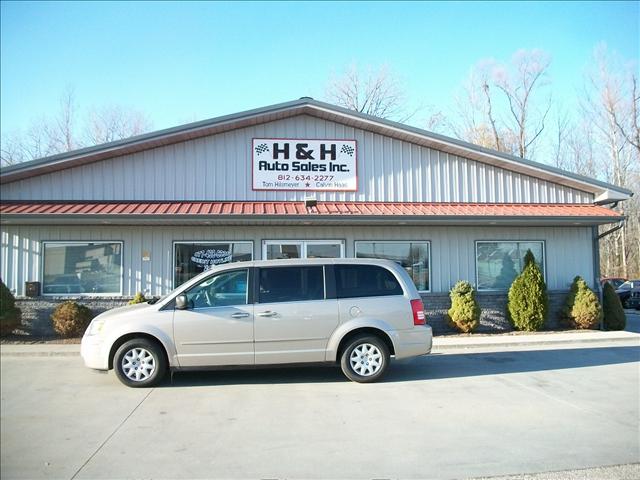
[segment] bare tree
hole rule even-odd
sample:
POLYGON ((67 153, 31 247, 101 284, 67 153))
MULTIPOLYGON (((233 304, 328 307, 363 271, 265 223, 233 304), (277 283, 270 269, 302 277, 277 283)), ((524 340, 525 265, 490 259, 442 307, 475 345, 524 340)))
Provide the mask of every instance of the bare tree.
POLYGON ((363 74, 354 63, 348 68, 344 74, 336 78, 332 78, 329 82, 326 89, 326 97, 329 102, 356 111, 381 118, 404 122, 414 116, 418 109, 408 113, 406 95, 397 77, 389 71, 388 67, 384 65, 375 70, 369 66, 363 74))
POLYGON ((73 89, 68 87, 61 97, 58 112, 52 117, 44 117, 35 121, 23 132, 2 133, 0 156, 1 165, 5 166, 69 151, 89 145, 99 144, 140 134, 151 129, 151 123, 143 113, 117 106, 108 106, 92 109, 86 116, 85 120, 81 123, 73 89))
POLYGON ((132 110, 125 109, 120 106, 107 106, 109 107, 95 108, 89 112, 86 128, 85 136, 88 144, 100 144, 122 139, 141 134, 149 130, 151 125, 150 121, 143 113, 132 110))

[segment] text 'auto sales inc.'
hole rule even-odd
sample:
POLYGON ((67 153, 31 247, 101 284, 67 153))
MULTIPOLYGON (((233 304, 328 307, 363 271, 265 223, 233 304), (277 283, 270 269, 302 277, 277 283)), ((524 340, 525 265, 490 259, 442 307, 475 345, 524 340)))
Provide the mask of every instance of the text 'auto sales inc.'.
POLYGON ((124 303, 139 291, 148 296, 162 295, 206 269, 229 262, 285 258, 386 258, 402 264, 423 296, 429 318, 436 332, 447 329, 443 317, 450 288, 461 279, 473 283, 484 311, 481 326, 490 330, 509 328, 504 316, 505 291, 522 267, 525 252, 531 249, 543 272, 553 303, 564 296, 574 276, 581 275, 593 288, 598 286, 598 225, 619 223, 623 218, 609 207, 633 195, 620 187, 390 121, 370 116, 306 98, 220 117, 6 167, 1 170, 1 278, 19 298, 19 305, 33 326, 46 325, 53 306, 72 297, 98 311, 124 303))

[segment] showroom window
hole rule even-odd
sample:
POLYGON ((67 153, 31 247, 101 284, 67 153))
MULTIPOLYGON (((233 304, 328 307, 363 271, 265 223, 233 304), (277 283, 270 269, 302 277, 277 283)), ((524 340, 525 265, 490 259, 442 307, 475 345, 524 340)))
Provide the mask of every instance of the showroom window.
POLYGON ((344 258, 344 242, 337 240, 315 240, 311 241, 291 240, 268 240, 263 242, 263 258, 268 260, 275 259, 314 258, 344 258))
POLYGON ((174 288, 178 286, 204 271, 210 269, 214 266, 233 262, 244 261, 249 261, 253 259, 253 242, 174 242, 174 288))
POLYGON ((476 241, 476 264, 477 286, 478 290, 507 290, 518 274, 522 272, 524 265, 524 260, 527 250, 531 250, 539 267, 545 276, 544 263, 544 242, 540 241, 476 241))
POLYGON ((430 291, 430 242, 388 241, 378 241, 374 242, 362 241, 357 241, 355 244, 355 252, 356 258, 375 258, 391 260, 399 264, 408 272, 414 283, 419 291, 426 292, 430 291))
POLYGON ((122 252, 123 246, 122 242, 43 242, 44 257, 43 264, 43 294, 48 295, 122 295, 122 283, 123 261, 122 252))

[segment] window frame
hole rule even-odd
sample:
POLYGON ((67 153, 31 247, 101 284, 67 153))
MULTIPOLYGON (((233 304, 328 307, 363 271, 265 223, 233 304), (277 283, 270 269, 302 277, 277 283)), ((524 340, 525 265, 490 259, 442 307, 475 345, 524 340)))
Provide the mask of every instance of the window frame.
POLYGON ((354 241, 354 258, 364 258, 362 257, 357 257, 357 252, 358 244, 363 243, 379 243, 383 244, 404 243, 420 243, 427 244, 429 248, 428 256, 429 268, 429 290, 418 290, 419 293, 432 293, 432 244, 431 240, 403 240, 358 240, 354 241))
POLYGON ((307 259, 307 245, 316 245, 329 244, 340 245, 340 256, 335 258, 346 258, 346 241, 343 239, 316 239, 312 240, 298 239, 277 239, 273 240, 269 239, 262 239, 262 260, 268 260, 267 255, 267 249, 268 245, 291 244, 300 245, 302 255, 299 259, 307 259))
MULTIPOLYGON (((170 268, 171 280, 171 291, 177 288, 181 285, 176 285, 175 276, 176 248, 177 244, 188 244, 211 245, 226 243, 232 244, 239 243, 251 244, 251 259, 247 261, 252 261, 255 259, 254 240, 224 240, 216 241, 206 240, 202 241, 194 240, 174 240, 172 243, 172 256, 170 268)), ((231 262, 220 265, 227 265, 239 262, 231 262)))
POLYGON ((60 240, 44 240, 40 242, 41 246, 42 256, 39 275, 41 284, 42 297, 65 297, 69 298, 78 297, 101 297, 105 298, 112 297, 120 297, 124 296, 124 264, 125 260, 124 247, 125 242, 121 240, 100 240, 96 241, 88 240, 84 241, 78 240, 72 240, 68 241, 60 240), (44 293, 45 285, 44 278, 45 272, 44 272, 46 260, 46 245, 68 246, 95 245, 101 245, 103 244, 119 244, 121 248, 120 275, 120 285, 119 292, 99 293, 44 293))
POLYGON ((541 263, 543 267, 543 279, 547 284, 547 265, 546 242, 547 241, 538 239, 530 240, 526 239, 522 240, 518 239, 499 239, 497 240, 494 239, 490 240, 475 240, 474 245, 475 280, 475 287, 477 292, 504 292, 509 290, 509 288, 480 288, 479 286, 477 249, 479 244, 486 243, 542 243, 542 252, 543 258, 541 263))

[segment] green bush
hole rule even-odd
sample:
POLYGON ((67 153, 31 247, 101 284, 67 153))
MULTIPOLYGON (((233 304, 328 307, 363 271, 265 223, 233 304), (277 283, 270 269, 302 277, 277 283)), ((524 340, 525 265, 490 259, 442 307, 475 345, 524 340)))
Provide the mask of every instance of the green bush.
POLYGON ((603 312, 597 296, 587 285, 585 281, 580 276, 576 276, 573 281, 562 311, 562 318, 565 324, 573 328, 580 329, 590 329, 597 328, 603 316, 603 312))
POLYGON ((534 256, 529 249, 525 256, 525 265, 522 272, 516 277, 511 286, 508 293, 507 316, 515 329, 526 331, 534 331, 541 330, 544 326, 548 305, 548 297, 545 284, 541 270, 535 262, 534 256))
POLYGON ((21 325, 21 310, 15 306, 15 298, 11 292, 1 279, 0 281, 0 335, 3 336, 10 334, 15 329, 21 325))
POLYGON ((145 303, 147 300, 142 292, 137 292, 132 300, 131 300, 127 303, 130 305, 142 303, 145 303))
POLYGON ((89 308, 74 301, 67 301, 57 306, 51 316, 54 330, 62 337, 77 337, 82 336, 84 332, 93 318, 93 313, 89 308))
POLYGON ((449 325, 464 333, 472 332, 478 327, 481 311, 475 296, 475 292, 471 284, 466 281, 458 281, 451 291, 450 296, 452 304, 448 312, 448 319, 449 325))
POLYGON ((607 330, 623 330, 626 325, 626 319, 624 310, 618 295, 617 295, 613 286, 607 281, 604 286, 603 293, 604 328, 607 330))

